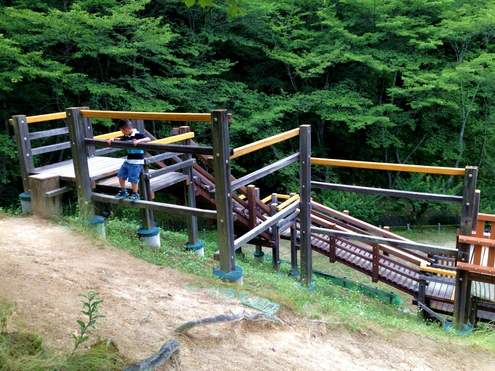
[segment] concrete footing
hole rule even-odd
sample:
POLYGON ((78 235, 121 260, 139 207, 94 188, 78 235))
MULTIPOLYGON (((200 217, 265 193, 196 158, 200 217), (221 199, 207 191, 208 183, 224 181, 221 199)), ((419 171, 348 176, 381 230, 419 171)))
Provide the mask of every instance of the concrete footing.
POLYGON ((28 215, 33 213, 33 211, 31 199, 31 195, 24 192, 19 195, 21 202, 22 214, 24 215, 28 215))
POLYGON ((185 245, 188 250, 194 251, 197 255, 202 256, 204 256, 204 244, 202 241, 198 241, 196 244, 186 243, 185 245))
POLYGON ((91 219, 87 221, 88 225, 96 232, 96 234, 102 238, 106 238, 105 222, 105 218, 103 216, 97 215, 91 219))
POLYGON ((145 229, 141 228, 138 230, 138 234, 141 241, 145 242, 148 246, 153 248, 160 247, 161 245, 160 237, 159 232, 159 227, 155 227, 151 229, 145 229))
POLYGON ((213 270, 213 274, 222 280, 241 285, 243 284, 243 271, 241 267, 235 265, 235 269, 231 272, 227 273, 220 271, 220 267, 215 267, 213 270))

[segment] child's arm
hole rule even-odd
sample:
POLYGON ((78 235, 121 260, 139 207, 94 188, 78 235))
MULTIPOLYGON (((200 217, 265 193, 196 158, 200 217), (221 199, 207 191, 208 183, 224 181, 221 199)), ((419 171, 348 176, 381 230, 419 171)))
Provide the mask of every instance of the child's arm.
POLYGON ((145 143, 150 141, 151 139, 149 137, 145 136, 145 137, 138 139, 134 138, 132 142, 135 147, 138 143, 145 143))
POLYGON ((111 145, 115 140, 120 141, 120 137, 114 137, 116 138, 111 138, 107 140, 108 145, 111 145))

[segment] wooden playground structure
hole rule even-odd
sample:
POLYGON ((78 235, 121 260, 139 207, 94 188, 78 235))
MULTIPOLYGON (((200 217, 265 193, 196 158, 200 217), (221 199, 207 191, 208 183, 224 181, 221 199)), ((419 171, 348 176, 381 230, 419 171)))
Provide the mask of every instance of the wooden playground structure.
POLYGON ((301 286, 310 288, 313 283, 312 251, 328 256, 330 263, 339 262, 370 276, 373 282, 380 281, 411 295, 425 317, 430 316, 443 320, 442 315, 451 315, 456 329, 480 320, 493 320, 495 310, 495 231, 490 228, 495 216, 478 213, 479 193, 476 189, 477 167, 462 169, 311 158, 311 127, 307 125, 234 149, 229 144, 229 114, 224 110, 216 110, 209 113, 163 113, 96 111, 85 108, 68 108, 65 112, 29 117, 18 115, 12 117, 23 184, 23 192, 20 196, 24 212, 46 217, 62 213, 62 194, 75 189, 77 193, 80 217, 104 231, 104 212, 106 204, 117 204, 140 208, 141 224, 138 235, 152 247, 160 245, 159 228, 154 224, 153 211, 171 212, 186 215, 188 228, 188 248, 201 254, 203 245, 198 236, 197 217, 216 219, 218 234, 218 254, 219 266, 214 269, 214 275, 230 282, 242 283, 242 269, 235 264, 235 252, 246 244, 256 245, 255 258, 263 259, 263 248, 272 249, 273 267, 278 269, 280 238, 291 240, 291 274, 299 277, 301 286), (352 217, 348 213, 335 210, 313 201, 310 194, 312 188, 320 188, 457 203, 461 203, 461 220, 456 246, 451 248, 419 244, 352 217), (463 177, 463 196, 429 194, 316 182, 311 180, 311 165, 340 166, 380 170, 418 172, 463 177), (144 122, 149 120, 179 122, 183 123, 170 137, 157 139, 150 134, 151 142, 136 145, 147 153, 139 187, 142 200, 133 202, 113 197, 118 187, 116 174, 123 161, 122 157, 107 157, 111 153, 133 147, 131 142, 114 142, 111 148, 105 139, 122 135, 116 132, 93 136, 93 118, 115 119, 130 118, 139 131, 145 132, 144 122), (235 179, 231 174, 231 160, 282 141, 299 138, 299 151, 254 172, 235 179), (260 190, 252 183, 297 161, 299 165, 300 186, 298 194, 260 196, 260 190), (199 146, 193 141, 194 135, 186 125, 190 122, 211 123, 212 146, 199 146), (35 167, 34 155, 57 153, 70 148, 72 159, 35 167), (166 192, 181 200, 185 205, 170 204, 153 201, 155 192, 166 192), (63 120, 65 126, 36 132, 35 123, 63 120), (36 140, 49 137, 65 138, 69 140, 33 148, 36 140), (206 169, 208 165, 213 168, 214 178, 206 169))

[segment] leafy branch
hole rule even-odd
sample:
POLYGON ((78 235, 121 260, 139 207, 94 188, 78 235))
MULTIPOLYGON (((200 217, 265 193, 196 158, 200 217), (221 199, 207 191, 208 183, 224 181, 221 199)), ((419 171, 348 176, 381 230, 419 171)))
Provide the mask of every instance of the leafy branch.
POLYGON ((88 340, 89 338, 88 334, 90 333, 92 329, 96 329, 96 323, 97 319, 102 318, 106 316, 98 314, 99 305, 104 301, 96 297, 100 294, 97 292, 89 291, 87 295, 81 294, 77 295, 84 298, 88 301, 83 301, 83 309, 88 309, 81 311, 87 318, 87 323, 80 320, 76 320, 79 325, 80 334, 72 334, 74 341, 74 348, 71 354, 71 356, 73 355, 80 344, 88 340))

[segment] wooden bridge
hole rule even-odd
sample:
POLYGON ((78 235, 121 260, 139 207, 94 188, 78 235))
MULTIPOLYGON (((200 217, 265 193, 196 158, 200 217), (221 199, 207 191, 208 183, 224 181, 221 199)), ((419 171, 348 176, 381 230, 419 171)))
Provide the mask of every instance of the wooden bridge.
POLYGON ((211 114, 178 114, 94 111, 78 108, 55 114, 29 117, 15 115, 11 121, 14 126, 25 195, 30 195, 33 213, 45 216, 61 213, 61 195, 72 189, 77 189, 80 205, 90 204, 95 207, 81 211, 83 217, 90 218, 99 213, 102 203, 117 203, 140 208, 144 229, 153 229, 153 210, 178 212, 188 217, 189 244, 198 244, 196 217, 216 218, 218 227, 220 271, 226 274, 235 270, 234 251, 248 243, 256 246, 255 256, 262 256, 264 247, 272 250, 274 268, 279 266, 280 238, 291 240, 291 270, 298 271, 298 252, 300 257, 301 281, 311 284, 312 265, 311 250, 329 257, 329 263, 339 262, 370 276, 373 282, 380 281, 412 296, 425 315, 453 315, 463 323, 492 318, 495 311, 495 238, 484 232, 495 220, 495 216, 478 213, 479 195, 475 190, 477 170, 473 168, 459 169, 369 163, 311 158, 309 129, 307 125, 233 150, 228 145, 228 115, 223 111, 215 111, 211 114), (311 187, 325 188, 460 203, 463 209, 457 246, 450 248, 419 244, 315 202, 308 197, 311 187), (123 161, 117 157, 107 157, 110 153, 127 148, 128 143, 115 143, 110 149, 105 139, 122 134, 115 132, 94 136, 90 118, 123 118, 132 118, 137 129, 144 132, 144 120, 212 122, 213 147, 197 146, 187 125, 176 129, 169 138, 155 139, 151 143, 137 145, 148 153, 140 184, 143 200, 131 204, 104 193, 114 194, 118 183, 115 176, 123 161), (394 171, 415 171, 464 176, 464 196, 435 195, 313 182, 310 177, 310 164, 357 167, 394 171), (300 151, 237 180, 230 175, 230 160, 281 141, 298 137, 300 141, 300 151), (251 183, 294 162, 300 162, 301 186, 299 194, 287 195, 271 195, 261 200, 258 188, 251 183), (33 156, 70 149, 72 159, 36 167, 33 156), (153 202, 154 192, 164 191, 183 201, 185 206, 153 202), (68 126, 35 132, 32 123, 62 120, 68 126), (36 139, 69 136, 69 141, 32 148, 36 139), (206 169, 213 165, 215 179, 206 169))

